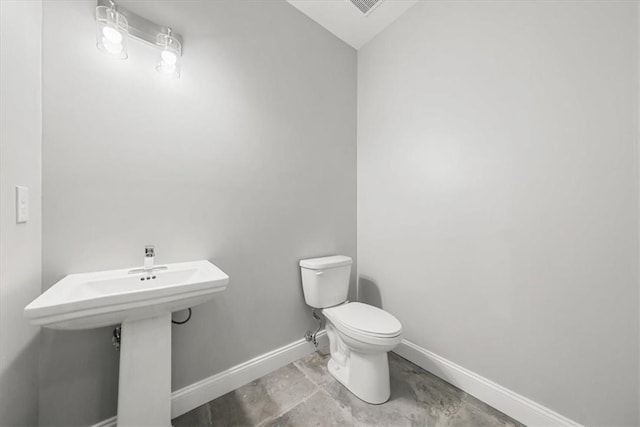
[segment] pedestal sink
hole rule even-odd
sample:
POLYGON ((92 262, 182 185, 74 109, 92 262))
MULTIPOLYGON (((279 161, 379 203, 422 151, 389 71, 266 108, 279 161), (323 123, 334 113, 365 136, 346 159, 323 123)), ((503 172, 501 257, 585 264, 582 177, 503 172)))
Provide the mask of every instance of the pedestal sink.
POLYGON ((117 423, 118 427, 170 426, 171 410, 171 313, 206 302, 226 288, 230 277, 207 260, 165 265, 166 269, 149 273, 143 272, 131 274, 129 269, 69 275, 52 286, 24 309, 25 316, 34 324, 54 329, 87 329, 122 324, 117 423))

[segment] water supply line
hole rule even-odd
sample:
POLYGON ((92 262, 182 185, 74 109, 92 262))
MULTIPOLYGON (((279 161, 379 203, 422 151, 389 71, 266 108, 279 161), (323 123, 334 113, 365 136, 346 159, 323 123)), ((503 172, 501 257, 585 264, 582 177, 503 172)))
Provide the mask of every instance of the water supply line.
POLYGON ((119 352, 120 351, 121 339, 121 327, 119 326, 115 328, 114 327, 112 338, 112 345, 114 346, 115 350, 119 352))
POLYGON ((322 319, 317 313, 315 309, 312 309, 312 315, 313 317, 318 323, 317 329, 312 333, 310 330, 306 331, 305 336, 304 336, 306 341, 314 344, 315 348, 319 348, 318 347, 317 335, 321 328, 322 324, 322 319))
POLYGON ((191 319, 192 315, 192 309, 190 308, 188 308, 188 317, 183 321, 176 321, 172 320, 172 324, 182 325, 186 323, 191 319))

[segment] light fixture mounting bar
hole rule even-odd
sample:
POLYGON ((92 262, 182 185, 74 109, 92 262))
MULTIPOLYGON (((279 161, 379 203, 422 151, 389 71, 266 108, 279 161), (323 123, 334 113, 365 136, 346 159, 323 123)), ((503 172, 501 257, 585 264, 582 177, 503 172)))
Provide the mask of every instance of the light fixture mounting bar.
MULTIPOLYGON (((158 45, 158 34, 167 34, 170 27, 160 25, 143 17, 120 6, 116 5, 118 13, 120 13, 127 19, 129 28, 128 29, 129 35, 139 40, 157 48, 162 47, 158 45)), ((97 6, 102 6, 109 7, 113 4, 111 0, 97 0, 97 6)), ((171 36, 177 40, 178 40, 182 46, 182 36, 171 29, 171 36)))

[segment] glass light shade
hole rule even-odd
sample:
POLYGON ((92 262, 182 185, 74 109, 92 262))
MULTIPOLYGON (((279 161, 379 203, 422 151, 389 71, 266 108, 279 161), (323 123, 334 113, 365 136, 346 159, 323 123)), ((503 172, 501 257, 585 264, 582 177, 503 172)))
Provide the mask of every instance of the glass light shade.
POLYGON ((96 44, 99 50, 112 57, 119 59, 126 59, 128 56, 127 50, 128 28, 128 24, 126 18, 113 7, 99 6, 96 9, 97 30, 96 35, 96 44))
POLYGON ((171 35, 171 30, 169 29, 166 34, 159 34, 157 38, 157 44, 161 47, 160 60, 155 69, 161 74, 176 78, 180 78, 180 67, 181 45, 179 41, 171 35))

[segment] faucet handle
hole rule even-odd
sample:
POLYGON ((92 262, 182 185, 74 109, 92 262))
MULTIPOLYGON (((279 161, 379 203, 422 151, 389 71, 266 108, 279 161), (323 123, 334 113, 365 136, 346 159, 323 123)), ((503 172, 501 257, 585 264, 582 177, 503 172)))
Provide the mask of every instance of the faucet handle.
POLYGON ((154 245, 146 245, 145 248, 145 257, 154 257, 155 255, 155 250, 154 245))

